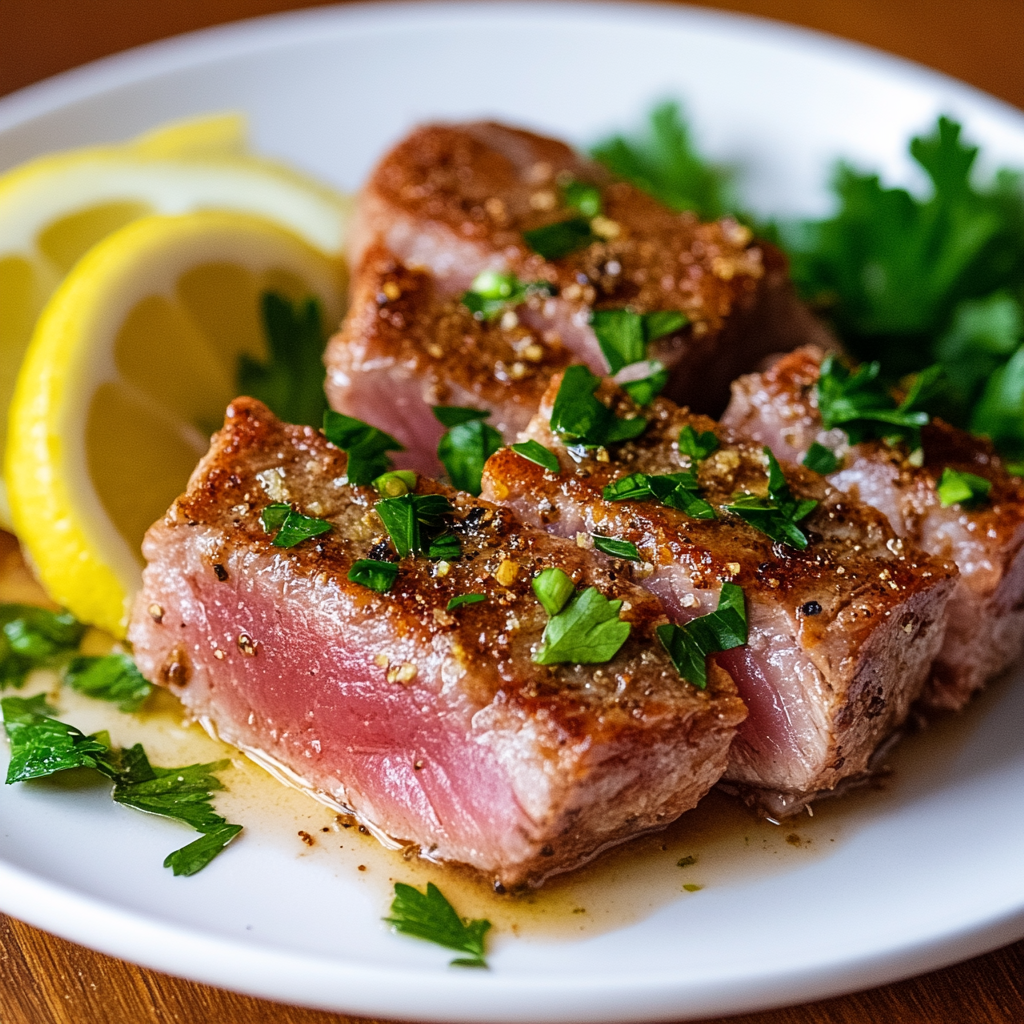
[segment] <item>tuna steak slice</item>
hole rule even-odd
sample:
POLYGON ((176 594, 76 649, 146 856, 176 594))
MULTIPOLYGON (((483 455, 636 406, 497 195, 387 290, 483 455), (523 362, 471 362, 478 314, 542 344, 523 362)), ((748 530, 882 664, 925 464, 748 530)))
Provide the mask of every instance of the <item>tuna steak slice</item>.
POLYGON ((421 480, 418 493, 448 496, 463 555, 448 562, 406 556, 390 591, 379 593, 347 579, 356 560, 394 558, 374 507, 376 491, 346 484, 346 457, 314 429, 280 424, 263 404, 241 397, 229 407, 225 423, 183 494, 147 534, 143 550, 148 563, 128 634, 146 678, 170 689, 206 728, 319 799, 354 813, 385 842, 416 844, 427 858, 468 863, 507 887, 535 883, 576 867, 606 847, 666 824, 697 803, 723 772, 731 739, 746 712, 725 672, 704 693, 682 682, 652 631, 665 618, 658 602, 626 580, 613 564, 541 531, 523 528, 508 511, 421 480), (530 584, 538 568, 561 567, 577 583, 623 601, 621 615, 633 628, 613 660, 597 665, 537 665, 530 659, 548 619, 530 584), (331 531, 287 549, 275 546, 261 524, 261 511, 275 501, 331 523, 331 531), (453 596, 484 593, 486 600, 447 610, 453 596))
POLYGON ((842 457, 841 467, 828 478, 832 485, 883 511, 896 534, 925 552, 956 562, 961 574, 948 606, 945 638, 922 698, 924 706, 958 711, 986 681, 1021 660, 1024 643, 1024 482, 1008 474, 989 443, 934 418, 922 431, 923 465, 911 464, 909 447, 872 440, 851 447, 842 430, 824 431, 815 391, 823 356, 819 349, 805 348, 779 360, 769 371, 740 378, 734 385, 733 398, 722 423, 771 447, 778 457, 800 461, 814 441, 826 444, 842 457), (987 501, 975 508, 956 503, 944 508, 935 489, 946 467, 983 477, 992 484, 987 501))
POLYGON ((590 312, 628 308, 636 314, 676 311, 687 321, 651 343, 648 354, 673 370, 667 393, 705 412, 720 413, 728 401, 729 383, 737 374, 757 367, 761 357, 811 341, 829 344, 828 334, 794 296, 781 252, 755 240, 733 219, 701 224, 693 213, 675 213, 556 140, 491 123, 421 126, 395 147, 377 166, 361 193, 353 236, 353 299, 349 319, 327 349, 328 395, 335 409, 359 417, 373 416, 411 450, 413 462, 436 470, 431 442, 438 434, 423 406, 451 389, 451 405, 461 396, 491 410, 510 440, 522 424, 522 410, 566 360, 566 352, 599 374, 609 370, 590 323, 590 312), (524 283, 544 283, 552 292, 489 324, 475 322, 459 301, 480 271, 511 273, 524 283), (523 233, 569 219, 592 232, 579 248, 549 260, 534 252, 523 233), (599 197, 601 215, 588 218, 569 202, 569 183, 588 185, 599 197))
MULTIPOLYGON (((866 771, 874 750, 902 723, 922 687, 941 640, 944 607, 953 584, 954 566, 904 548, 881 515, 799 466, 782 467, 795 496, 820 502, 803 524, 810 541, 804 552, 776 542, 721 508, 738 492, 766 493, 766 460, 761 446, 738 440, 711 420, 659 399, 645 412, 650 423, 639 439, 608 450, 568 449, 551 430, 549 419, 558 384, 556 379, 528 433, 558 455, 561 470, 554 474, 503 448, 485 466, 483 495, 510 508, 525 522, 564 537, 609 536, 636 544, 644 562, 622 563, 619 570, 659 597, 671 618, 679 624, 715 609, 722 581, 737 583, 745 592, 749 618, 748 645, 713 657, 732 675, 749 712, 733 746, 726 778, 751 789, 747 796, 775 817, 796 812, 820 793, 866 771), (681 454, 677 441, 683 426, 716 434, 720 446, 696 466, 701 496, 715 508, 715 519, 695 518, 655 501, 605 501, 602 488, 631 474, 682 473, 695 461, 681 454)), ((596 394, 623 415, 636 413, 632 403, 605 381, 596 394)))

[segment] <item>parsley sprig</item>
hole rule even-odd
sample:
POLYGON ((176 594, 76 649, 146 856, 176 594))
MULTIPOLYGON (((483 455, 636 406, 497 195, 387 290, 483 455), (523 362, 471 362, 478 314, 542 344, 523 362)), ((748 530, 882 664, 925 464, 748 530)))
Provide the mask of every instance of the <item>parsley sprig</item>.
POLYGON ((747 644, 747 617, 744 591, 737 585, 727 582, 722 585, 717 608, 714 612, 692 619, 683 625, 667 624, 657 627, 657 634, 681 677, 699 689, 707 689, 707 656, 747 644))
POLYGON ((647 427, 647 420, 641 416, 630 419, 619 419, 613 411, 599 401, 594 394, 601 380, 583 365, 572 365, 566 369, 554 403, 550 421, 551 429, 571 444, 587 447, 605 446, 639 437, 647 427))
POLYGON ((391 461, 386 452, 403 451, 404 447, 390 435, 358 419, 329 410, 323 415, 323 431, 329 442, 348 454, 347 473, 348 482, 355 485, 367 485, 391 468, 391 461))
POLYGON ((493 320, 507 310, 522 304, 532 295, 551 295, 554 291, 553 285, 546 281, 523 282, 513 274, 490 270, 479 273, 462 297, 462 304, 473 313, 474 317, 481 320, 493 320))
POLYGON ((726 510, 738 516, 750 525, 775 541, 788 544, 800 550, 806 549, 809 539, 797 524, 807 517, 819 503, 812 499, 799 500, 794 497, 779 464, 768 447, 762 449, 767 459, 769 476, 767 498, 751 494, 743 494, 734 498, 731 504, 724 506, 726 510))
POLYGON ((546 569, 534 579, 534 591, 551 617, 543 633, 541 643, 531 659, 536 663, 549 665, 562 663, 589 664, 605 663, 613 658, 630 634, 631 624, 619 619, 622 600, 608 600, 595 586, 576 592, 571 580, 561 569, 546 569))
POLYGON ((393 901, 390 908, 390 916, 383 919, 398 933, 415 937, 467 955, 451 960, 451 966, 486 968, 485 951, 485 936, 492 923, 482 919, 462 919, 435 884, 429 882, 425 893, 405 883, 395 883, 393 901))
POLYGON ((484 422, 490 416, 490 412, 469 407, 435 406, 433 410, 435 417, 448 428, 438 444, 437 454, 454 486, 477 497, 481 492, 483 467, 489 457, 502 447, 503 439, 498 431, 484 422))

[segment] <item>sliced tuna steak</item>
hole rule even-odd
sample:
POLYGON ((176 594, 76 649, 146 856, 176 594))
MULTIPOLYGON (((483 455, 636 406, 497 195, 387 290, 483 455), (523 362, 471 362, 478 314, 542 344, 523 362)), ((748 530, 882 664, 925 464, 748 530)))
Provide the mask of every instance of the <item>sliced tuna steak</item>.
POLYGON ((184 494, 149 532, 143 548, 148 564, 129 632, 139 666, 149 679, 172 690, 206 728, 324 801, 353 812, 387 843, 416 844, 427 858, 471 864, 505 886, 532 884, 580 865, 608 846, 668 823, 697 802, 722 774, 735 729, 746 713, 724 671, 704 693, 681 681, 652 631, 664 617, 659 603, 617 571, 613 563, 515 521, 510 512, 421 480, 416 493, 451 499, 450 525, 463 553, 444 562, 410 555, 399 560, 392 588, 382 593, 348 580, 356 560, 396 558, 373 505, 380 497, 373 488, 346 484, 346 456, 312 429, 282 425, 258 401, 237 399, 184 494), (618 600, 632 632, 612 659, 600 664, 536 664, 532 659, 549 618, 532 591, 532 577, 547 566, 561 568, 577 584, 618 600), (289 548, 275 546, 260 516, 274 502, 330 523, 330 531, 289 548), (448 610, 453 597, 484 594, 485 600, 448 610))
MULTIPOLYGON (((754 789, 750 796, 772 815, 793 814, 818 794, 866 771, 873 752, 903 721, 920 692, 941 639, 944 608, 956 570, 949 564, 903 548, 882 516, 801 467, 783 467, 794 497, 820 503, 800 524, 810 542, 804 551, 774 541, 723 508, 740 492, 766 494, 766 460, 761 446, 737 440, 710 420, 659 399, 645 412, 651 422, 638 440, 605 449, 566 448, 549 426, 557 380, 530 429, 530 437, 557 453, 561 469, 555 474, 505 448, 491 457, 484 470, 484 496, 512 508, 523 521, 584 542, 594 534, 634 543, 643 560, 619 568, 661 599, 669 615, 679 624, 715 609, 723 580, 738 584, 745 592, 749 618, 748 645, 713 656, 733 677, 750 712, 735 741, 726 778, 754 789), (700 496, 713 508, 715 518, 697 518, 655 500, 605 500, 602 489, 634 473, 655 475, 684 472, 695 464, 700 496), (716 435, 717 449, 700 461, 681 454, 678 439, 683 427, 716 435)), ((626 416, 637 413, 631 402, 606 382, 597 392, 602 401, 626 416)))
POLYGON ((915 465, 908 445, 872 440, 851 446, 842 429, 824 430, 815 392, 822 360, 822 351, 807 347, 779 360, 769 371, 740 378, 733 387, 733 399, 722 422, 771 447, 780 458, 802 460, 812 443, 824 444, 839 455, 841 465, 828 478, 832 485, 883 511, 899 537, 931 554, 957 562, 961 575, 948 607, 946 637, 922 700, 927 707, 959 710, 986 681, 1021 660, 1024 641, 1024 482, 1008 474, 989 443, 934 418, 922 431, 923 464, 915 465), (936 489, 946 468, 984 478, 992 487, 987 497, 975 506, 957 502, 944 508, 936 489))
POLYGON ((491 123, 425 126, 415 131, 381 161, 362 192, 353 237, 353 300, 349 319, 327 350, 328 394, 334 408, 355 416, 372 414, 411 450, 413 464, 431 465, 436 428, 422 429, 423 405, 447 394, 489 408, 512 440, 526 403, 551 373, 565 366, 566 353, 601 374, 609 369, 590 322, 592 312, 627 309, 636 314, 678 313, 673 326, 648 344, 646 354, 672 370, 667 393, 703 411, 718 413, 726 406, 730 381, 740 372, 756 368, 761 357, 811 341, 829 343, 826 332, 793 295, 783 255, 772 246, 755 242, 747 229, 731 219, 702 224, 692 213, 674 213, 556 140, 491 123), (492 323, 475 322, 459 300, 483 270, 510 274, 523 284, 543 285, 552 295, 517 305, 492 323), (563 253, 530 232, 573 224, 582 236, 563 253))

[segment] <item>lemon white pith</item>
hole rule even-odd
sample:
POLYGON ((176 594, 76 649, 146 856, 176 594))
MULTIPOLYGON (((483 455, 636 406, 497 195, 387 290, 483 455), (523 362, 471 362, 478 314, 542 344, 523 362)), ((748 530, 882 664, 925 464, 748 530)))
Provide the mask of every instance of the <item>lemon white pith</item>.
MULTIPOLYGON (((170 124, 124 144, 83 148, 36 158, 0 176, 0 359, 0 452, 5 442, 5 413, 25 347, 46 301, 74 265, 98 241, 137 218, 157 213, 174 214, 204 209, 220 209, 257 214, 281 224, 330 255, 339 254, 345 245, 351 200, 283 166, 245 153, 245 121, 237 115, 223 115, 170 124)), ((5 494, 0 486, 0 526, 10 525, 5 494)))
POLYGON ((236 390, 235 375, 240 353, 264 359, 266 352, 259 312, 259 294, 267 288, 297 298, 312 294, 321 301, 328 326, 340 319, 341 263, 267 220, 237 213, 206 212, 142 218, 115 232, 89 250, 56 290, 35 327, 11 404, 5 473, 14 525, 50 595, 84 620, 122 635, 130 598, 138 586, 141 563, 139 547, 143 532, 181 491, 236 390))

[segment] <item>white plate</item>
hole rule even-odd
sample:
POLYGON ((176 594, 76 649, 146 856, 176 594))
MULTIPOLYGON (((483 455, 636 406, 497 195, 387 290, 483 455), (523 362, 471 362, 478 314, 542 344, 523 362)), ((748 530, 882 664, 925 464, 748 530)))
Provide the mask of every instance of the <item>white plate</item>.
MULTIPOLYGON (((1003 684, 940 743, 910 745, 893 791, 819 814, 817 855, 777 857, 770 872, 754 854, 700 892, 668 900, 633 923, 574 941, 553 942, 496 934, 490 973, 449 970, 442 950, 391 935, 380 922, 384 885, 369 885, 346 857, 319 844, 304 857, 291 829, 301 808, 260 825, 195 879, 174 879, 159 864, 182 837, 175 827, 114 807, 102 791, 75 792, 44 785, 3 788, 0 798, 0 908, 21 918, 101 950, 188 977, 278 999, 359 1013, 435 1020, 540 1021, 646 1020, 724 1014, 814 999, 924 971, 998 946, 1024 935, 1024 805, 1024 688, 1003 684)), ((822 211, 829 164, 840 154, 909 184, 920 181, 905 156, 906 139, 945 111, 963 120, 990 164, 1024 165, 1024 115, 955 81, 860 47, 762 21, 679 8, 553 4, 425 5, 324 9, 221 28, 140 49, 58 77, 0 101, 0 167, 51 149, 126 137, 167 118, 235 107, 250 113, 257 145, 347 189, 356 187, 386 146, 419 119, 493 115, 582 142, 637 120, 655 98, 681 96, 709 153, 746 169, 745 193, 760 212, 822 211)), ((395 862, 366 860, 371 874, 391 871, 395 862)), ((707 853, 705 882, 715 875, 714 855, 707 853)), ((325 813, 313 807, 307 818, 322 825, 325 813)))

